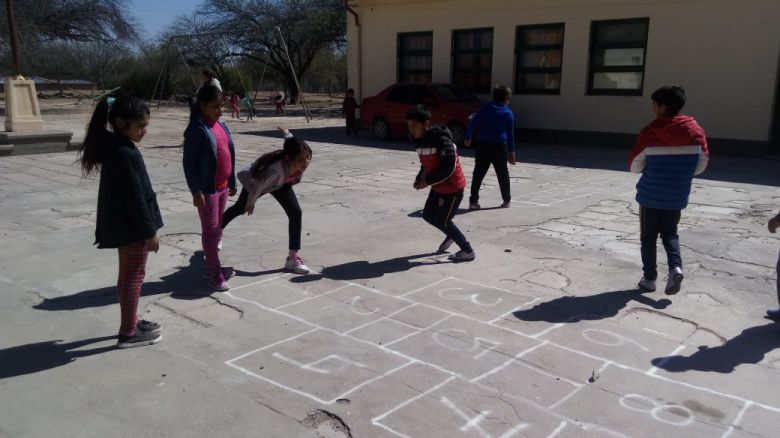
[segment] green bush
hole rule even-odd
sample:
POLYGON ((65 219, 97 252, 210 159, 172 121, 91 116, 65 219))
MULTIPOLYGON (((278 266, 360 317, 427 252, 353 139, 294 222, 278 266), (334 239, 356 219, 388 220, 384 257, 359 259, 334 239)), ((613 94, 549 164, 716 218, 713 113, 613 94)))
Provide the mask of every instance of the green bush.
POLYGON ((168 73, 164 73, 157 87, 156 95, 152 96, 153 91, 158 78, 159 72, 148 69, 140 68, 134 68, 120 81, 120 86, 127 92, 133 95, 149 100, 159 98, 162 90, 162 99, 169 99, 173 91, 173 83, 168 73))

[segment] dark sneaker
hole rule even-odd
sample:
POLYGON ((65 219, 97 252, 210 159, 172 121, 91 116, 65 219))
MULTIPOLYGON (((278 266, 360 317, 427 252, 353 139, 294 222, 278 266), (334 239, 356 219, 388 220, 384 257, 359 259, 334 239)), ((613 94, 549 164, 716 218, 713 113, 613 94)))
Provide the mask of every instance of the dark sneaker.
POLYGON ((647 292, 655 292, 656 290, 656 281, 654 280, 650 280, 644 277, 638 282, 638 286, 640 290, 647 292))
POLYGON ((771 309, 766 311, 766 317, 776 320, 780 321, 780 309, 771 309))
POLYGON ((438 252, 442 253, 447 251, 449 248, 454 242, 454 240, 448 237, 440 244, 438 248, 438 252))
POLYGON ((509 208, 511 203, 511 201, 504 201, 500 206, 500 208, 509 208))
POLYGON ((472 211, 481 209, 481 205, 476 202, 471 202, 469 205, 469 210, 472 211))
POLYGON ((475 258, 475 251, 467 252, 463 250, 459 250, 458 252, 449 256, 448 259, 454 262, 460 262, 473 261, 475 258))
POLYGON ((118 336, 117 348, 130 348, 151 345, 155 344, 161 341, 162 337, 161 333, 157 332, 137 330, 135 334, 131 336, 121 335, 118 336))
POLYGON ((137 322, 136 326, 137 330, 141 331, 152 332, 161 332, 161 325, 157 323, 142 319, 137 322))
POLYGON ((674 267, 670 272, 667 280, 667 284, 665 290, 665 295, 673 295, 678 293, 681 289, 681 284, 684 278, 682 270, 680 267, 674 267))

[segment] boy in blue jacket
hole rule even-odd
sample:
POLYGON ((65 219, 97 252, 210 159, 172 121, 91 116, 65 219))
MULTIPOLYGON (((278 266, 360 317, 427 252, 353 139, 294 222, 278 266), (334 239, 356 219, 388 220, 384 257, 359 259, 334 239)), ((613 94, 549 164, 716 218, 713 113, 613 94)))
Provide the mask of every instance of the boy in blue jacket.
POLYGON ((678 114, 685 104, 686 98, 684 90, 677 85, 669 85, 656 90, 651 97, 656 118, 640 132, 635 146, 629 158, 630 172, 642 174, 637 186, 636 200, 640 205, 641 253, 644 275, 638 284, 639 289, 655 292, 657 275, 656 264, 656 244, 659 234, 667 254, 669 274, 665 292, 669 296, 679 292, 684 277, 677 229, 683 209, 687 207, 693 176, 702 173, 708 164, 709 154, 705 133, 693 117, 678 114))
POLYGON ((475 147, 475 166, 473 174, 469 204, 469 210, 477 210, 481 208, 478 202, 481 184, 491 164, 492 164, 496 173, 503 201, 501 208, 509 208, 511 199, 509 174, 507 162, 515 166, 514 137, 515 121, 514 114, 508 106, 511 94, 511 90, 507 86, 499 85, 493 89, 493 102, 486 105, 473 115, 469 123, 465 137, 464 145, 469 148, 474 131, 479 129, 479 140, 475 147))

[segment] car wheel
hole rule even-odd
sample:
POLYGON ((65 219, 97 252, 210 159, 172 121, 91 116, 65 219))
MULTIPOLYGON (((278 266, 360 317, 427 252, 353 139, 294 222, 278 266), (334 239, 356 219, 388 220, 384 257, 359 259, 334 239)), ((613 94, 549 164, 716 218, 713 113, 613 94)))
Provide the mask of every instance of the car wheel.
POLYGON ((464 125, 458 122, 453 121, 447 124, 447 126, 450 131, 452 135, 453 141, 457 146, 462 146, 464 141, 465 135, 465 129, 464 125))
POLYGON ((390 129, 389 125, 387 121, 381 118, 378 118, 374 120, 372 128, 375 137, 381 140, 385 140, 390 138, 390 129))

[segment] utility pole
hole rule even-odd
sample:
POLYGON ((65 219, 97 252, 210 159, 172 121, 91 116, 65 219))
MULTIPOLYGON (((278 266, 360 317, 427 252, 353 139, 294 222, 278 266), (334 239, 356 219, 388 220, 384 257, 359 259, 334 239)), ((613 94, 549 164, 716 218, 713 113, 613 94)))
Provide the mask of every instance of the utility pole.
POLYGON ((20 59, 18 50, 17 33, 16 34, 15 20, 13 10, 13 0, 6 0, 6 8, 9 31, 10 35, 9 36, 12 52, 12 63, 14 76, 21 76, 20 59))

